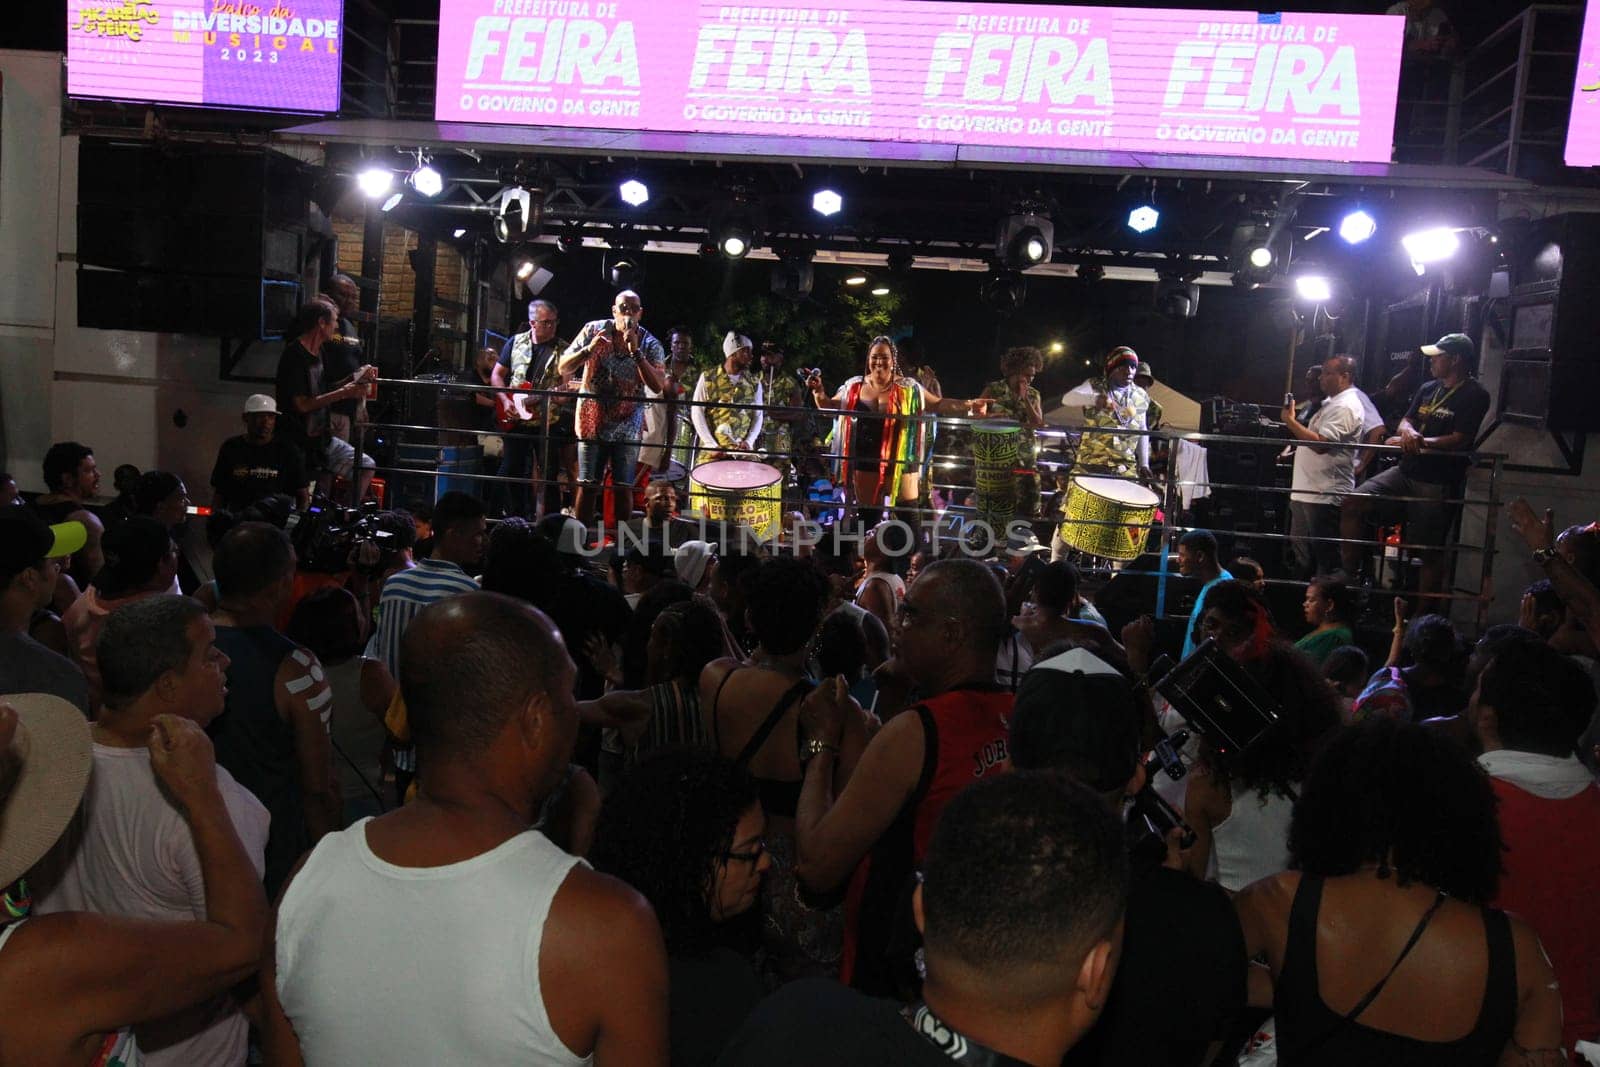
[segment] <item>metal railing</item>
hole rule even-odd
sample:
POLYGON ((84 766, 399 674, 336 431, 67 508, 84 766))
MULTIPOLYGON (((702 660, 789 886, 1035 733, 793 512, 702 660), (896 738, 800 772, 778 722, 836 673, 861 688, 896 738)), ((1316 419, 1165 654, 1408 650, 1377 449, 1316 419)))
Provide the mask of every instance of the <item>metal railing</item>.
MULTIPOLYGON (((1290 485, 1230 481, 1179 477, 1177 455, 1181 442, 1210 449, 1258 449, 1275 453, 1263 468, 1277 471, 1277 452, 1311 445, 1284 438, 1249 437, 1167 430, 1143 431, 1104 427, 1048 427, 1036 432, 1036 472, 1059 479, 1056 487, 1041 486, 1041 512, 1064 493, 1073 469, 1072 450, 1084 434, 1149 437, 1153 448, 1165 444, 1168 456, 1164 471, 1151 487, 1159 499, 1159 509, 1150 525, 1144 548, 1157 554, 1154 571, 1090 559, 1079 565, 1092 576, 1139 575, 1156 578, 1156 616, 1167 618, 1173 554, 1179 537, 1194 529, 1210 529, 1243 543, 1287 547, 1295 540, 1386 553, 1385 565, 1432 553, 1445 555, 1448 586, 1439 592, 1399 591, 1444 611, 1469 604, 1477 629, 1486 624, 1495 554, 1494 533, 1506 456, 1493 453, 1463 453, 1463 484, 1468 467, 1488 471, 1486 496, 1412 497, 1351 493, 1352 498, 1378 500, 1390 505, 1416 502, 1443 507, 1486 507, 1490 516, 1483 545, 1452 542, 1442 545, 1360 538, 1316 537, 1287 533, 1287 507, 1277 529, 1238 529, 1179 520, 1194 518, 1199 500, 1230 495, 1255 507, 1264 499, 1286 501, 1294 491, 1290 485), (1466 586, 1457 573, 1463 556, 1479 561, 1466 586), (1191 493, 1190 507, 1183 506, 1184 490, 1191 493)), ((972 472, 972 452, 937 452, 931 447, 916 466, 927 482, 919 501, 854 501, 849 475, 832 482, 844 499, 807 500, 805 482, 784 493, 783 511, 812 519, 846 510, 888 513, 934 532, 943 544, 959 541, 976 521, 974 507, 960 501, 960 494, 975 492, 973 483, 950 475, 972 472), (946 481, 930 477, 936 467, 946 481), (941 505, 932 494, 948 494, 941 505)), ((531 476, 489 474, 482 471, 379 463, 376 472, 387 477, 441 479, 487 486, 521 486, 529 489, 531 515, 541 510, 547 488, 560 488, 564 471, 552 471, 552 445, 578 442, 578 437, 533 430, 539 461, 531 476)), ((357 428, 356 449, 363 452, 367 433, 398 435, 392 446, 398 453, 403 436, 425 437, 439 448, 472 446, 438 445, 439 435, 457 435, 458 440, 505 436, 516 431, 484 427, 377 421, 357 428)), ((927 424, 948 444, 950 430, 968 428, 986 419, 853 411, 848 418, 927 424)), ((502 386, 414 379, 382 379, 379 385, 385 390, 420 389, 471 395, 507 393, 502 386)), ((828 449, 795 451, 786 456, 757 458, 788 460, 796 474, 822 463, 830 475, 850 457, 828 449)), ((841 413, 811 408, 706 401, 700 407, 798 414, 832 423, 841 413)), ((569 391, 517 390, 540 399, 544 422, 554 402, 594 398, 593 394, 569 391)), ((1399 447, 1353 443, 1337 447, 1382 458, 1402 455, 1399 447)), ((1046 526, 1053 535, 1062 518, 1017 517, 1036 531, 1046 526)), ((602 482, 568 477, 568 488, 603 489, 602 482)), ((1079 524, 1121 526, 1122 520, 1073 519, 1079 524)), ((673 401, 681 413, 698 406, 691 398, 673 401)), ((696 441, 688 445, 694 455, 714 451, 696 441)), ((1273 585, 1305 585, 1297 579, 1270 579, 1273 585)), ((668 400, 639 397, 638 405, 667 404, 668 400)), ((1004 547, 1004 533, 990 541, 1004 547)), ((631 493, 634 475, 621 488, 631 493)), ((683 463, 685 479, 695 466, 683 463)), ((673 450, 674 431, 664 447, 673 450)), ((632 515, 614 517, 625 523, 632 515)))

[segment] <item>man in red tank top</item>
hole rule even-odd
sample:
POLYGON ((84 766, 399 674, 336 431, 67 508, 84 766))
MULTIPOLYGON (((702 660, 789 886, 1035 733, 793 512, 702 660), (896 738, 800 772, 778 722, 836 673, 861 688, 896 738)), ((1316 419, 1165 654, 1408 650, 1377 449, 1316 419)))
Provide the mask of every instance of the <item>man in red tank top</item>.
POLYGON ((964 787, 1005 768, 1012 695, 994 684, 994 666, 998 643, 1008 627, 1003 592, 991 572, 976 560, 958 559, 932 563, 916 579, 899 605, 894 630, 896 659, 926 697, 885 724, 868 745, 844 790, 835 798, 831 783, 847 699, 841 679, 824 685, 801 708, 800 743, 805 777, 797 812, 798 876, 814 892, 830 892, 850 880, 842 980, 870 993, 891 993, 895 986, 889 963, 890 933, 944 806, 964 787))
POLYGON ((1499 895, 1492 903, 1525 919, 1537 931, 1560 983, 1564 1014, 1563 1045, 1570 1053, 1576 1040, 1600 1040, 1600 915, 1592 906, 1592 895, 1600 880, 1600 787, 1574 754, 1576 741, 1589 722, 1597 694, 1587 672, 1573 660, 1542 643, 1530 640, 1503 647, 1482 674, 1468 713, 1484 751, 1479 762, 1489 774, 1499 802, 1500 831, 1506 849, 1499 895))

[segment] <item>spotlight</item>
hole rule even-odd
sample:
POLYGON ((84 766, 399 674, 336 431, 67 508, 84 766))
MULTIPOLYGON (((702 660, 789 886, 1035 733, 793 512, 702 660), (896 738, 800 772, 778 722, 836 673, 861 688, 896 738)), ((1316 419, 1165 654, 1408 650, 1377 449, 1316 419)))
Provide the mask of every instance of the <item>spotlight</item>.
POLYGON ((741 224, 731 223, 723 226, 717 231, 716 242, 719 249, 724 256, 731 259, 739 259, 748 254, 754 243, 754 238, 749 228, 741 224))
POLYGON ((409 181, 413 189, 420 194, 430 198, 436 197, 443 191, 443 176, 429 164, 422 164, 409 176, 409 181))
POLYGON ((453 231, 452 237, 456 239, 460 239, 466 235, 467 231, 465 228, 458 228, 453 231))
POLYGON ((387 194, 392 187, 394 180, 394 174, 390 170, 379 167, 369 167, 362 170, 357 176, 357 183, 363 195, 371 199, 376 199, 387 194))
POLYGON ((645 264, 641 248, 619 245, 602 259, 602 276, 613 289, 627 289, 636 288, 643 280, 645 273, 645 264))
POLYGON ((814 282, 814 270, 809 251, 784 253, 772 267, 770 284, 772 293, 786 298, 796 300, 803 299, 811 293, 814 282))
POLYGON ((533 275, 536 269, 535 263, 529 259, 522 259, 518 264, 515 272, 516 276, 519 281, 525 281, 533 275))
POLYGON ((556 244, 559 251, 563 253, 571 253, 582 248, 583 244, 583 239, 580 233, 569 231, 561 234, 557 237, 556 244))
POLYGON ((1295 277, 1295 286, 1296 292, 1300 299, 1310 302, 1320 304, 1331 300, 1333 295, 1331 281, 1327 276, 1314 274, 1306 274, 1295 277))
POLYGON ((1062 354, 1065 350, 1064 342, 1059 341, 1052 341, 1049 345, 1049 352, 1054 355, 1062 354))
POLYGON ((1359 244, 1369 239, 1376 233, 1377 227, 1376 220, 1364 210, 1356 210, 1344 216, 1338 227, 1339 236, 1348 244, 1359 244))
POLYGON ((1257 270, 1267 270, 1273 265, 1275 257, 1271 247, 1264 245, 1257 245, 1249 249, 1247 259, 1249 266, 1257 270))
POLYGON ((886 268, 890 274, 898 276, 907 275, 914 268, 915 258, 912 253, 902 250, 898 250, 886 256, 886 268))
POLYGON ((815 193, 812 198, 812 206, 814 211, 826 217, 831 217, 842 210, 842 196, 832 189, 823 189, 815 193))
POLYGON ((1013 270, 1024 270, 1048 261, 1052 253, 1053 239, 1053 223, 1048 217, 1032 213, 1016 213, 1001 219, 996 238, 996 255, 1004 267, 1013 270))
POLYGON ((890 287, 884 284, 880 283, 870 290, 871 295, 881 297, 889 295, 891 291, 890 287))
POLYGON ((491 230, 497 241, 503 244, 508 242, 510 238, 510 227, 505 216, 502 214, 491 217, 491 230))
POLYGON ((1199 287, 1193 275, 1173 270, 1159 273, 1155 293, 1155 306, 1160 313, 1171 318, 1183 319, 1195 317, 1198 309, 1199 287))
POLYGON ((636 179, 628 179, 619 185, 619 196, 627 204, 634 207, 638 207, 646 203, 649 199, 649 189, 643 182, 636 179))
POLYGON ((1000 316, 1007 316, 1019 310, 1025 302, 1027 290, 1026 280, 1019 272, 997 269, 986 278, 980 289, 980 299, 1000 316))
POLYGON ((1155 229, 1159 223, 1160 215, 1159 211, 1152 205, 1143 205, 1132 210, 1128 217, 1127 224, 1128 228, 1139 234, 1147 233, 1155 229))
POLYGON ((1440 227, 1405 235, 1402 239, 1402 244, 1420 275, 1422 265, 1450 259, 1460 248, 1460 239, 1456 231, 1447 227, 1440 227))
POLYGON ((869 277, 860 271, 856 271, 847 276, 844 280, 845 285, 853 287, 858 287, 867 283, 869 277))
POLYGON ((402 201, 404 194, 398 191, 391 194, 384 202, 381 207, 381 210, 386 213, 390 211, 394 208, 402 201))

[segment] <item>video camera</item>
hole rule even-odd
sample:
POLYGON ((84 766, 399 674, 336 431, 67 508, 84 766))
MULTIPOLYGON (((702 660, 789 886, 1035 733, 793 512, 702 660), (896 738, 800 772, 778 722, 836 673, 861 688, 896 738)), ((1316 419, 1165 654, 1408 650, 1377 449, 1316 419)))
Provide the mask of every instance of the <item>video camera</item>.
POLYGON ((318 495, 305 512, 300 514, 288 529, 301 571, 328 574, 340 573, 354 569, 375 572, 381 568, 385 545, 395 535, 381 528, 381 511, 376 501, 368 501, 355 508, 339 506, 318 495))
POLYGON ((1181 848, 1191 847, 1196 837, 1180 813, 1155 791, 1155 776, 1160 771, 1176 782, 1188 772, 1181 753, 1191 737, 1191 729, 1217 753, 1243 752, 1276 726, 1280 718, 1279 704, 1244 668, 1225 653, 1213 638, 1208 638, 1176 667, 1169 656, 1158 657, 1147 677, 1159 679, 1151 685, 1185 721, 1189 727, 1161 737, 1145 764, 1146 785, 1134 799, 1129 819, 1130 829, 1140 836, 1133 846, 1136 860, 1153 860, 1157 865, 1165 855, 1165 837, 1174 828, 1182 829, 1181 848))

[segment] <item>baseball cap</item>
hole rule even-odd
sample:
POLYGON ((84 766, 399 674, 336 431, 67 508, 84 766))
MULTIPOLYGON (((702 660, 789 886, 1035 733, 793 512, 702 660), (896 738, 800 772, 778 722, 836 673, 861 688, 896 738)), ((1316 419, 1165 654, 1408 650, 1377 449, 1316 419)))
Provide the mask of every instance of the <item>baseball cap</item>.
POLYGON ((277 415, 278 411, 275 400, 272 396, 264 394, 253 394, 246 399, 243 410, 244 414, 270 413, 277 415))
POLYGON ((574 516, 550 515, 538 523, 537 530, 553 543, 557 553, 578 556, 584 555, 587 538, 587 527, 574 516))
POLYGON ((1025 534, 1019 531, 1008 536, 1006 552, 1009 557, 1018 558, 1041 552, 1047 552, 1051 550, 1049 546, 1040 542, 1036 534, 1029 530, 1025 534))
POLYGON ((674 555, 674 566, 679 579, 695 589, 699 586, 714 555, 712 547, 708 542, 700 540, 688 540, 676 548, 674 555))
POLYGON ((0 575, 13 576, 45 559, 72 555, 83 548, 87 539, 87 531, 82 523, 73 521, 48 526, 30 507, 0 508, 0 575))
POLYGON ((1133 701, 1131 684, 1106 662, 1084 649, 1072 649, 1035 665, 1024 677, 1017 691, 1010 719, 1009 744, 1014 765, 1022 770, 1043 769, 1065 770, 1098 792, 1106 793, 1124 786, 1134 774, 1139 743, 1139 718, 1133 701))
POLYGON ((1435 344, 1421 346, 1422 354, 1430 357, 1442 354, 1450 354, 1470 363, 1476 359, 1476 346, 1469 336, 1461 333, 1453 333, 1442 336, 1435 344))

